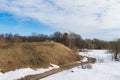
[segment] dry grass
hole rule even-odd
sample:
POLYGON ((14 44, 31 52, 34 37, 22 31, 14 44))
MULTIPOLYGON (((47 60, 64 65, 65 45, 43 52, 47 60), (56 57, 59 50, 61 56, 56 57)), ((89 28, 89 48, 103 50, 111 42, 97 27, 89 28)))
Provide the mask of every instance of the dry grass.
POLYGON ((63 66, 62 67, 57 69, 53 69, 44 73, 33 75, 29 75, 19 80, 35 80, 42 79, 43 78, 54 74, 65 70, 68 70, 74 67, 83 66, 84 66, 85 64, 86 68, 91 69, 92 67, 90 64, 95 62, 95 59, 93 58, 89 58, 88 56, 88 61, 87 62, 77 63, 73 63, 67 64, 63 66))
POLYGON ((22 68, 30 67, 34 69, 43 67, 47 67, 50 66, 50 63, 56 64, 61 66, 69 63, 73 63, 77 61, 78 60, 80 60, 80 56, 79 56, 74 52, 68 48, 61 44, 52 42, 34 42, 32 43, 15 43, 11 44, 7 43, 0 43, 0 68, 2 72, 4 72, 17 69, 22 68))

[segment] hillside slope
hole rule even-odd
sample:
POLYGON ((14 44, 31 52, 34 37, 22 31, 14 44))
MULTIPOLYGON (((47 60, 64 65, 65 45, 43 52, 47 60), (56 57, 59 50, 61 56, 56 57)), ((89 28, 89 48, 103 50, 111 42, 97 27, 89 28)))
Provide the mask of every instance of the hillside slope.
POLYGON ((60 66, 70 63, 73 63, 81 59, 83 57, 81 57, 75 53, 70 49, 61 44, 53 42, 35 42, 33 43, 16 43, 12 44, 4 43, 0 43, 0 68, 2 72, 4 72, 20 68, 23 68, 30 67, 34 69, 43 67, 47 67, 50 66, 50 63, 59 65, 60 66))

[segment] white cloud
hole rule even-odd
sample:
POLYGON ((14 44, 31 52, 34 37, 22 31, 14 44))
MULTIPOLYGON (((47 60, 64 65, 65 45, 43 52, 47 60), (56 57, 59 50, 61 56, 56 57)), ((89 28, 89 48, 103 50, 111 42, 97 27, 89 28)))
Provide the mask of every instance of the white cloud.
MULTIPOLYGON (((82 37, 93 38, 92 36, 97 37, 99 37, 95 34, 101 33, 102 34, 104 30, 104 35, 110 34, 110 32, 113 33, 116 31, 112 31, 109 29, 120 29, 119 24, 120 26, 120 15, 119 17, 120 11, 120 0, 26 0, 0 0, 0 11, 5 11, 13 14, 18 17, 27 18, 32 18, 36 20, 52 27, 58 29, 71 31, 82 34, 84 36, 82 37), (105 31, 106 30, 108 31, 105 31)), ((102 35, 100 35, 98 36, 102 38, 103 35, 102 35)), ((117 32, 117 34, 120 34, 120 32, 117 32)))

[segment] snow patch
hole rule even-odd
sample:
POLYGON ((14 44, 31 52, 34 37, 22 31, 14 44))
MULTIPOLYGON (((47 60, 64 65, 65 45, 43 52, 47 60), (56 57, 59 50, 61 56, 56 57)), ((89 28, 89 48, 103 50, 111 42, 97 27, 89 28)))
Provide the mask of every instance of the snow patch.
POLYGON ((82 61, 81 59, 82 62, 87 62, 88 60, 87 56, 86 58, 85 56, 82 61))
POLYGON ((55 69, 60 68, 59 66, 54 64, 50 64, 51 66, 55 68, 55 69))
POLYGON ((76 61, 76 63, 81 63, 81 61, 76 61))
POLYGON ((53 69, 59 68, 59 66, 52 64, 51 63, 52 67, 47 68, 43 68, 35 70, 34 70, 30 68, 17 69, 14 71, 10 71, 5 73, 1 73, 0 71, 0 80, 14 80, 22 78, 29 75, 33 75, 43 73, 47 71, 49 71, 53 69))
POLYGON ((98 61, 98 62, 94 64, 89 64, 93 67, 90 69, 82 69, 82 66, 73 68, 69 70, 68 70, 52 75, 45 78, 39 80, 120 80, 120 62, 113 61, 112 58, 112 54, 108 53, 107 54, 107 50, 91 50, 87 52, 80 52, 80 55, 91 57, 95 58, 100 61, 98 61))
POLYGON ((79 53, 80 55, 89 57, 96 58, 97 61, 101 59, 101 60, 108 61, 112 61, 113 60, 112 57, 113 55, 110 53, 108 53, 108 50, 90 50, 87 52, 81 52, 79 53))

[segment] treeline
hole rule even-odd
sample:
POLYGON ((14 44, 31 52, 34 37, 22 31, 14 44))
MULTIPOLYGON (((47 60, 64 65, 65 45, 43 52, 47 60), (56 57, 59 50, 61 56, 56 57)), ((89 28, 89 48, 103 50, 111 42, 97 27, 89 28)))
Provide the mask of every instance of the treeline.
POLYGON ((97 39, 92 39, 94 40, 88 39, 84 39, 86 40, 82 39, 82 38, 79 34, 73 33, 66 33, 56 32, 50 35, 50 36, 43 34, 32 33, 31 36, 21 36, 18 34, 10 34, 12 33, 6 34, 0 34, 0 42, 12 43, 25 42, 46 42, 53 41, 64 44, 64 45, 70 47, 68 48, 77 49, 84 49, 82 48, 86 49, 84 48, 91 49, 108 49, 109 45, 109 42, 97 39))
POLYGON ((110 44, 109 51, 114 54, 113 57, 116 61, 120 61, 120 39, 116 39, 118 40, 111 41, 110 44))

